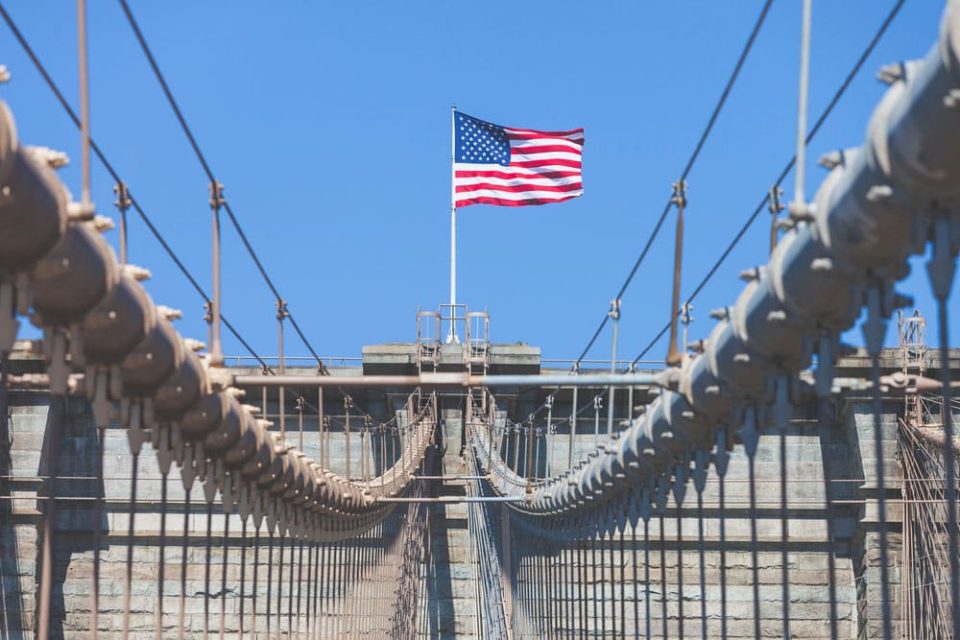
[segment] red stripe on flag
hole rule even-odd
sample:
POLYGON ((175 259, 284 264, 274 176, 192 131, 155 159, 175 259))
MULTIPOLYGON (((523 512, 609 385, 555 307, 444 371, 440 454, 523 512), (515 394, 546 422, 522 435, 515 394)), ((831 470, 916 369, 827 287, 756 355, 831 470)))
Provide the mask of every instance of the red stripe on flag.
POLYGON ((554 199, 541 199, 511 200, 488 197, 480 197, 456 201, 456 207, 461 207, 476 204, 486 204, 502 206, 513 206, 540 205, 561 202, 578 197, 580 195, 572 195, 554 199))
POLYGON ((548 137, 563 137, 568 138, 577 134, 583 134, 585 129, 581 128, 565 131, 546 131, 523 129, 504 127, 508 137, 525 138, 548 137))
POLYGON ((510 167, 516 167, 533 168, 543 166, 566 166, 578 169, 582 168, 582 162, 578 161, 563 159, 545 159, 541 160, 511 161, 510 167))
POLYGON ((517 147, 511 147, 511 154, 518 154, 529 155, 539 153, 551 153, 556 152, 582 155, 582 150, 563 145, 537 145, 539 146, 517 147))
POLYGON ((456 170, 455 175, 456 178, 489 178, 512 179, 528 180, 537 179, 551 179, 573 177, 580 177, 581 171, 572 169, 568 171, 547 171, 531 173, 525 172, 497 171, 480 171, 456 170))
POLYGON ((537 185, 502 185, 486 183, 481 183, 466 185, 456 185, 456 193, 466 192, 470 192, 478 190, 491 190, 495 191, 516 193, 533 192, 564 192, 582 190, 582 182, 579 182, 567 185, 541 186, 537 185))

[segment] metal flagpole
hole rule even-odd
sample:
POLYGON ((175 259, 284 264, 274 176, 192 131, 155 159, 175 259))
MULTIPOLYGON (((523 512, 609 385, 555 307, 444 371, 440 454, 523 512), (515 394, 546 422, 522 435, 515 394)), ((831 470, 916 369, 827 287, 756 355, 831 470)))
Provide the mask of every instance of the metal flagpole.
POLYGON ((456 197, 454 176, 455 172, 456 152, 455 141, 455 127, 456 105, 451 105, 451 173, 450 240, 450 327, 447 342, 452 343, 459 342, 455 331, 456 287, 456 197))

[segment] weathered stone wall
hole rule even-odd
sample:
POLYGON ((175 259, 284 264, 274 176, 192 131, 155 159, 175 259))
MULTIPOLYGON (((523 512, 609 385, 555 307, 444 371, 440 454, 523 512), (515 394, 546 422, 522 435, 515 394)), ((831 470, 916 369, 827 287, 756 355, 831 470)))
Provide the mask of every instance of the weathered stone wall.
MULTIPOLYGON (((878 522, 873 500, 877 497, 872 412, 866 400, 852 398, 831 407, 823 428, 812 405, 798 410, 787 434, 791 632, 801 638, 829 638, 829 552, 833 553, 839 637, 879 637, 881 593, 878 522), (829 480, 834 506, 827 512, 825 479, 829 480)), ((187 638, 201 635, 206 604, 211 633, 219 634, 222 604, 226 637, 237 637, 241 620, 248 631, 255 602, 260 637, 266 637, 265 602, 274 622, 279 608, 284 635, 306 626, 305 609, 315 583, 334 601, 321 615, 320 637, 385 637, 396 615, 397 540, 324 547, 313 556, 318 580, 296 575, 291 586, 289 567, 299 563, 299 542, 291 564, 289 540, 283 544, 287 567, 279 601, 275 590, 280 541, 270 553, 267 532, 261 530, 256 594, 253 598, 253 531, 243 551, 239 517, 224 518, 216 508, 210 527, 211 584, 206 587, 207 519, 200 488, 194 488, 187 544, 184 613, 187 638), (241 572, 247 598, 239 602, 241 572), (271 593, 267 593, 268 576, 274 578, 271 593)), ((126 570, 132 461, 122 429, 106 430, 103 487, 96 485, 98 435, 84 401, 66 402, 58 457, 61 471, 55 544, 54 637, 82 637, 89 628, 95 523, 92 496, 105 495, 106 507, 101 520, 100 638, 118 637, 124 622, 123 582, 126 570)), ((683 575, 684 636, 699 637, 700 605, 707 603, 709 637, 720 636, 721 573, 726 577, 728 637, 753 637, 753 569, 747 459, 740 446, 734 450, 725 483, 725 564, 720 561, 719 478, 711 471, 703 496, 706 592, 701 593, 696 494, 691 487, 680 511, 683 532, 682 563, 678 562, 676 509, 669 505, 664 526, 668 634, 679 638, 679 574, 683 575)), ((36 627, 36 580, 41 520, 53 417, 46 394, 16 391, 10 395, 10 414, 0 451, 0 638, 34 637, 36 627)), ((512 602, 518 637, 541 637, 548 617, 559 631, 566 625, 584 626, 597 631, 601 608, 625 607, 628 637, 635 632, 634 610, 644 631, 646 595, 642 520, 637 529, 636 563, 632 531, 627 528, 624 554, 607 539, 599 553, 568 546, 563 549, 528 536, 511 547, 519 590, 542 592, 544 576, 527 570, 537 557, 563 561, 565 569, 540 608, 512 602), (594 601, 593 582, 604 584, 605 598, 594 601), (633 569, 639 577, 634 608, 633 569)), ((467 523, 468 504, 432 505, 427 543, 430 562, 421 568, 424 592, 419 638, 478 638, 478 586, 467 523)), ((140 456, 132 559, 131 638, 154 638, 158 605, 161 478, 154 453, 148 449, 140 456)), ((759 583, 762 636, 780 637, 783 578, 780 551, 779 435, 770 429, 761 436, 756 459, 759 583)), ((896 459, 896 417, 902 406, 897 400, 883 405, 882 428, 887 495, 889 593, 894 620, 899 616, 900 511, 895 503, 900 475, 896 459)), ((184 493, 178 476, 169 479, 162 623, 165 637, 174 637, 180 610, 184 493)), ((442 464, 435 472, 463 476, 461 417, 456 402, 444 407, 442 464)), ((660 519, 655 515, 648 524, 652 637, 661 636, 660 519)), ((550 439, 540 438, 541 470, 562 468, 568 456, 569 437, 562 427, 550 439)), ((333 469, 345 472, 346 439, 337 417, 327 450, 333 469)), ((592 411, 587 413, 574 439, 575 461, 595 445, 592 411)), ((315 460, 320 458, 317 418, 308 413, 304 421, 304 448, 315 460)), ((388 416, 402 406, 402 395, 365 399, 367 409, 388 416)), ((288 441, 299 445, 298 413, 286 402, 288 441)), ((362 468, 358 433, 351 434, 351 471, 356 477, 362 468)), ((511 409, 515 420, 536 407, 538 398, 520 398, 511 409)), ((377 471, 378 449, 368 447, 366 469, 377 471)), ((450 482, 442 492, 462 496, 463 483, 450 482)), ((494 505, 491 520, 499 523, 501 505, 494 505)), ((277 413, 276 401, 271 399, 267 413, 277 413)), ((570 410, 558 403, 556 417, 570 410)))
MULTIPOLYGON (((208 526, 202 487, 194 486, 189 516, 185 511, 185 491, 175 467, 168 480, 167 515, 163 523, 160 513, 162 478, 153 450, 145 448, 139 460, 131 562, 132 581, 128 623, 132 638, 154 638, 158 621, 165 637, 176 637, 182 606, 186 637, 199 637, 207 619, 210 633, 219 635, 222 620, 227 637, 239 637, 242 606, 245 629, 250 630, 254 605, 259 608, 255 621, 264 638, 268 623, 266 602, 275 625, 278 610, 284 635, 306 625, 306 611, 312 600, 327 601, 320 637, 341 637, 355 629, 376 638, 388 633, 394 611, 398 544, 396 529, 403 507, 379 530, 355 543, 304 548, 302 559, 300 542, 276 536, 272 551, 265 525, 260 532, 258 553, 254 529, 249 524, 244 549, 241 520, 236 514, 226 517, 216 505, 208 526), (158 617, 160 542, 162 538, 164 563, 162 617, 158 617), (335 594, 335 601, 313 597, 313 584, 320 584, 321 594, 335 594), (185 517, 189 518, 186 549, 183 534, 185 517), (240 602, 241 574, 246 598, 240 602), (268 592, 268 577, 273 579, 272 593, 268 592), (280 583, 281 566, 288 572, 280 583), (211 579, 207 585, 208 553, 211 579)), ((124 430, 106 429, 103 486, 97 485, 99 439, 86 403, 70 399, 63 408, 63 435, 59 449, 60 473, 56 518, 51 637, 80 638, 90 630, 96 520, 93 496, 105 496, 100 538, 100 578, 98 626, 101 638, 117 638, 124 627, 124 582, 126 577, 132 461, 124 430)), ((50 487, 41 479, 47 474, 50 434, 58 412, 44 393, 11 393, 8 427, 11 446, 0 457, 0 555, 0 638, 31 638, 37 633, 37 576, 40 564, 41 523, 50 487)))
MULTIPOLYGON (((705 590, 701 592, 697 497, 691 486, 679 511, 671 498, 663 520, 655 512, 647 526, 650 545, 649 555, 644 553, 644 521, 640 519, 635 533, 627 523, 623 556, 619 548, 619 535, 583 545, 557 544, 540 538, 530 542, 530 533, 518 528, 521 563, 557 562, 559 552, 575 584, 565 585, 563 573, 559 574, 562 581, 549 598, 556 604, 547 617, 540 602, 533 607, 519 606, 518 637, 533 637, 543 634, 545 621, 560 619, 557 631, 571 621, 579 629, 585 613, 588 629, 598 627, 606 606, 607 630, 612 638, 611 612, 625 609, 627 636, 646 631, 647 582, 644 566, 649 561, 651 637, 701 637, 701 606, 706 602, 708 638, 721 636, 721 572, 726 578, 726 631, 729 638, 754 638, 754 584, 747 456, 739 445, 733 452, 725 482, 725 562, 721 564, 719 478, 711 471, 703 493, 705 590), (661 526, 663 530, 667 621, 665 635, 662 612, 664 590, 661 580, 661 526), (684 622, 681 636, 679 613, 681 569, 684 622), (637 560, 638 590, 633 587, 634 556, 637 560), (589 604, 584 612, 577 603, 585 596, 589 604), (683 543, 678 546, 678 514, 683 543), (604 584, 594 591, 593 584, 604 584)), ((828 553, 833 553, 838 637, 856 637, 860 620, 867 619, 872 630, 879 620, 878 578, 871 569, 863 579, 868 591, 864 600, 859 600, 853 562, 865 556, 848 536, 842 536, 844 513, 850 505, 838 506, 833 510, 834 542, 828 537, 825 476, 844 486, 852 483, 824 473, 824 454, 843 464, 857 459, 849 451, 856 443, 822 446, 818 421, 797 417, 786 434, 789 523, 787 579, 789 584, 791 638, 830 638, 830 601, 828 587, 831 576, 828 553)), ((756 528, 761 634, 765 637, 782 637, 782 584, 779 434, 770 431, 761 436, 756 458, 756 528)), ((520 589, 542 589, 542 570, 519 578, 520 589)), ((890 574, 892 592, 897 590, 897 573, 890 574)), ((842 428, 839 421, 829 426, 833 433, 842 428)), ((874 540, 860 539, 859 544, 876 545, 874 540)), ((891 536, 889 543, 895 549, 898 536, 891 536)))

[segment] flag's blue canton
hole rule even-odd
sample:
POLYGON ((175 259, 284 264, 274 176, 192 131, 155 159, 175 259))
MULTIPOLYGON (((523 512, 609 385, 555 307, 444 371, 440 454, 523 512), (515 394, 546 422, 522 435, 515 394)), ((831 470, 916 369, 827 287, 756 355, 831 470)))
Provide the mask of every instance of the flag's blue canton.
POLYGON ((455 157, 457 163, 497 164, 504 166, 510 166, 510 145, 505 131, 502 127, 456 112, 455 157))

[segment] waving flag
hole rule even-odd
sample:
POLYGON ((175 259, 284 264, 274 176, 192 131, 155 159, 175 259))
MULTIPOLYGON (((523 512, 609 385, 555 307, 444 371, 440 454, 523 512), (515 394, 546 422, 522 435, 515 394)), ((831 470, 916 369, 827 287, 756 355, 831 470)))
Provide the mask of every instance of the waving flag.
POLYGON ((454 167, 454 208, 475 204, 487 204, 505 206, 535 205, 559 202, 580 196, 583 192, 581 171, 584 136, 582 128, 566 131, 540 131, 499 126, 459 112, 454 112, 455 144, 454 167))

